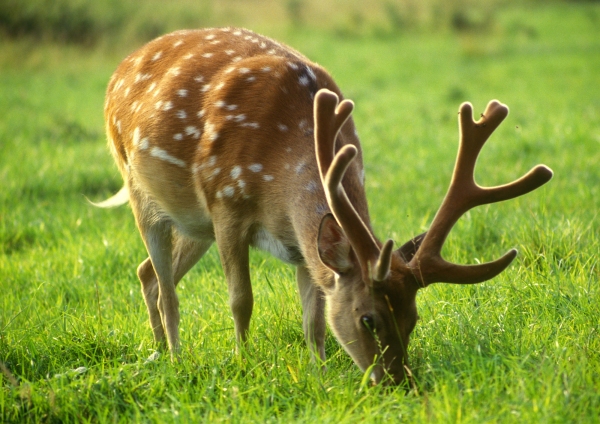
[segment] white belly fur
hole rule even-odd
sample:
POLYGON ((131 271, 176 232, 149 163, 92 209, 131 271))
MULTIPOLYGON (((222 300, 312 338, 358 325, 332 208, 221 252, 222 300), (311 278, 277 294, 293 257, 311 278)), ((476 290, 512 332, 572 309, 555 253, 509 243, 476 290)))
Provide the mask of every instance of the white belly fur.
POLYGON ((254 234, 251 241, 252 246, 269 253, 275 257, 287 263, 298 265, 303 260, 296 249, 287 247, 263 227, 260 227, 254 234))

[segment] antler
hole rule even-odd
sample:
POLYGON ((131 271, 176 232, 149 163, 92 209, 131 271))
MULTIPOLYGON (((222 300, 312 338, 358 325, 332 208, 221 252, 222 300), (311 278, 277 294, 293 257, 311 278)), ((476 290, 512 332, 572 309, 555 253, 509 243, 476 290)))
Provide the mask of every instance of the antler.
POLYGON ((481 119, 475 122, 472 117, 472 107, 470 103, 463 103, 459 110, 460 144, 453 175, 448 191, 418 251, 408 264, 419 283, 425 286, 434 282, 442 282, 468 284, 478 283, 492 278, 504 270, 516 256, 517 251, 512 249, 495 261, 478 265, 458 265, 445 261, 441 256, 441 249, 452 227, 462 215, 475 206, 502 201, 523 195, 539 187, 551 179, 553 174, 549 168, 543 165, 538 165, 521 178, 509 184, 490 188, 480 187, 474 180, 474 167, 481 149, 491 134, 508 115, 508 107, 493 99, 488 105, 481 119))
POLYGON ((389 240, 381 251, 375 238, 351 203, 341 183, 348 167, 357 154, 357 148, 353 145, 345 145, 335 155, 335 141, 341 128, 349 117, 354 106, 350 100, 344 100, 338 104, 339 99, 336 94, 323 88, 316 94, 314 103, 315 139, 316 156, 322 182, 329 205, 337 221, 344 231, 359 261, 365 281, 369 281, 373 278, 377 281, 383 280, 389 270, 393 243, 389 240))

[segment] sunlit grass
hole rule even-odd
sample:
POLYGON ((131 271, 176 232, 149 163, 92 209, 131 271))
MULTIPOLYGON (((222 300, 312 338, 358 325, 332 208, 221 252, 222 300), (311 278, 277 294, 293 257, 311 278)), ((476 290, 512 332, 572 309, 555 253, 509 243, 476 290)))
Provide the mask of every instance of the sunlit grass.
POLYGON ((214 247, 180 284, 182 356, 175 364, 155 348, 134 269, 146 256, 129 209, 100 210, 89 207, 84 196, 101 200, 122 185, 104 142, 102 112, 105 85, 121 57, 73 48, 34 48, 21 60, 2 55, 0 78, 0 294, 0 361, 6 366, 0 375, 0 422, 110 421, 359 422, 431 421, 440 422, 595 422, 600 412, 599 271, 600 143, 600 37, 594 20, 600 13, 597 7, 554 5, 523 16, 523 10, 507 11, 497 19, 529 25, 529 32, 480 35, 403 35, 397 38, 344 38, 324 31, 290 30, 284 40, 329 69, 347 96, 356 102, 355 118, 364 149, 370 210, 377 234, 400 243, 427 228, 448 184, 458 137, 456 112, 461 101, 470 100, 478 112, 494 97, 508 104, 512 112, 484 148, 477 170, 478 181, 485 185, 501 184, 521 175, 538 162, 548 164, 557 174, 547 186, 520 199, 471 211, 458 223, 443 253, 454 262, 471 263, 493 259, 514 246, 521 253, 513 265, 494 280, 477 286, 434 285, 418 294, 420 319, 411 341, 410 356, 417 387, 410 392, 361 384, 364 377, 331 336, 327 339, 328 371, 322 374, 310 362, 301 329, 301 314, 293 270, 258 252, 252 253, 252 275, 256 302, 249 345, 243 355, 236 354, 226 286, 214 247))

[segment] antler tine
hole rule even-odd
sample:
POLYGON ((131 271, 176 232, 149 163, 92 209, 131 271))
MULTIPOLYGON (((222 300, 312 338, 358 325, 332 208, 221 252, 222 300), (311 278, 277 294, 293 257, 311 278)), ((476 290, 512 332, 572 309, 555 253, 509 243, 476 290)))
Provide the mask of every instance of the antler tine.
POLYGON ((459 109, 460 142, 459 149, 451 182, 447 193, 420 248, 409 264, 419 282, 424 285, 436 282, 444 282, 470 284, 481 282, 492 278, 505 269, 518 253, 513 249, 496 261, 478 265, 459 265, 450 263, 441 258, 441 249, 452 227, 463 214, 475 206, 506 200, 523 195, 541 186, 552 178, 552 171, 544 165, 538 165, 524 176, 513 182, 502 186, 487 188, 477 185, 474 179, 475 164, 482 147, 492 133, 508 115, 508 107, 494 100, 488 105, 481 119, 475 122, 472 117, 472 107, 470 103, 463 103, 459 109))
POLYGON ((315 145, 319 168, 322 179, 327 173, 335 155, 335 141, 338 133, 345 122, 350 116, 354 107, 353 101, 345 100, 338 104, 339 100, 338 96, 334 93, 326 89, 320 89, 315 96, 314 105, 315 139, 315 145))
POLYGON ((335 156, 335 141, 341 128, 349 117, 353 109, 353 102, 345 100, 338 104, 338 95, 328 90, 322 88, 315 96, 314 118, 315 124, 315 144, 317 160, 321 178, 325 191, 328 203, 337 221, 344 231, 360 263, 365 281, 371 280, 370 270, 379 258, 380 249, 374 237, 351 203, 342 185, 342 180, 348 167, 357 154, 357 148, 353 145, 344 145, 335 156))

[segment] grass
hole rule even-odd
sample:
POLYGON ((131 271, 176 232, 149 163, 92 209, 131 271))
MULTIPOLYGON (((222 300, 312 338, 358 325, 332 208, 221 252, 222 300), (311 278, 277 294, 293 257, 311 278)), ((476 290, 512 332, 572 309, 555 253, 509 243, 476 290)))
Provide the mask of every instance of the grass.
POLYGON ((539 162, 552 167, 557 175, 547 186, 522 198, 469 212, 455 227, 444 250, 447 258, 465 263, 488 260, 515 246, 521 253, 513 266, 493 280, 477 286, 434 285, 417 296, 421 319, 411 340, 410 355, 419 390, 372 388, 331 336, 327 340, 328 372, 321 374, 311 365, 301 332, 301 312, 292 270, 259 252, 252 253, 252 272, 256 301, 249 346, 243 357, 234 353, 233 329, 222 271, 214 247, 180 284, 183 355, 178 363, 156 354, 134 269, 146 256, 128 207, 106 211, 90 208, 83 195, 100 200, 119 189, 121 182, 105 146, 102 117, 104 87, 123 54, 47 43, 38 48, 23 39, 5 43, 0 50, 0 294, 0 422, 171 422, 175 421, 288 422, 595 422, 600 414, 599 268, 600 152, 600 8, 595 4, 554 3, 507 7, 495 18, 499 29, 491 34, 406 32, 395 37, 341 37, 338 33, 304 27, 271 33, 327 67, 348 96, 356 101, 355 117, 365 152, 368 197, 377 234, 401 242, 426 229, 448 183, 457 140, 456 110, 462 100, 471 100, 478 112, 494 97, 510 105, 511 113, 484 149, 477 171, 478 182, 491 186, 517 177, 539 162))

